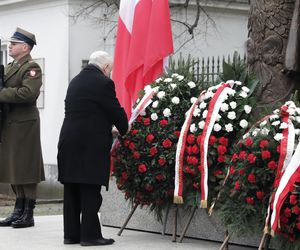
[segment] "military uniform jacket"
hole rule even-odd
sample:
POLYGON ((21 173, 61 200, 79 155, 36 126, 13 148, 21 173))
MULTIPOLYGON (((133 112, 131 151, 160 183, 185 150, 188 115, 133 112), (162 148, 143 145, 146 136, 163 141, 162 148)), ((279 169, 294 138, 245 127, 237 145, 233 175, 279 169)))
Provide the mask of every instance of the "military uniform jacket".
POLYGON ((65 101, 65 117, 61 131, 58 146, 58 153, 57 157, 58 163, 58 180, 62 183, 81 183, 108 186, 110 169, 110 153, 112 142, 112 125, 114 124, 121 134, 126 134, 128 127, 127 115, 116 97, 115 86, 113 81, 102 73, 96 66, 88 65, 70 82, 65 101))
POLYGON ((36 100, 39 95, 42 82, 41 70, 38 64, 33 61, 30 55, 26 55, 17 62, 13 64, 9 64, 5 69, 5 73, 4 80, 5 86, 0 92, 0 103, 3 109, 2 133, 0 147, 0 182, 14 184, 28 184, 37 183, 45 179, 44 174, 40 137, 40 125, 39 112, 36 106, 36 100))

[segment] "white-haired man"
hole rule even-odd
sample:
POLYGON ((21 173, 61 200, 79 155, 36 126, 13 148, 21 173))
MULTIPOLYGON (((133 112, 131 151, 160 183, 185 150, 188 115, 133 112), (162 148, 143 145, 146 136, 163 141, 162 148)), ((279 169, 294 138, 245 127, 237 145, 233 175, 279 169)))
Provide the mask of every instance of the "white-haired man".
POLYGON ((128 129, 128 123, 127 116, 116 97, 114 82, 109 77, 112 70, 113 59, 105 52, 101 51, 97 51, 91 54, 89 64, 76 76, 71 81, 68 88, 65 103, 65 118, 61 130, 58 146, 58 179, 64 186, 64 244, 74 244, 79 243, 83 246, 104 245, 112 244, 115 240, 103 238, 99 221, 98 214, 102 201, 101 190, 102 185, 108 187, 110 168, 110 151, 112 143, 112 126, 115 125, 121 135, 125 134, 128 129))

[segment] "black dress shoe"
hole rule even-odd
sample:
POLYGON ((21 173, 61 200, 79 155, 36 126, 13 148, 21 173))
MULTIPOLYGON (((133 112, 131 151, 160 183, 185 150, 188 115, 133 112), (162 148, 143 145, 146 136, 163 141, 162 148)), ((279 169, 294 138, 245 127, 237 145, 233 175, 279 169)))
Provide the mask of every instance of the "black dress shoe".
POLYGON ((79 244, 80 242, 80 240, 69 239, 65 238, 64 240, 64 244, 79 244))
POLYGON ((82 246, 90 246, 105 245, 110 245, 114 243, 115 242, 114 239, 109 238, 111 239, 100 238, 102 239, 98 239, 89 241, 81 241, 80 244, 82 246))

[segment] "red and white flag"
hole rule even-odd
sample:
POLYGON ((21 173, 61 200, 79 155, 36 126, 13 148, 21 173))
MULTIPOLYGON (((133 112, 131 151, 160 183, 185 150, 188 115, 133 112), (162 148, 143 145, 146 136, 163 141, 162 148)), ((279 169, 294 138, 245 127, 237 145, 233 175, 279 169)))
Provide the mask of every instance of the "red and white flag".
POLYGON ((132 105, 138 97, 138 93, 148 84, 157 79, 163 72, 164 66, 164 62, 169 55, 173 53, 173 44, 170 20, 170 13, 168 0, 121 0, 120 5, 116 43, 114 58, 114 67, 112 77, 115 83, 116 87, 117 96, 121 104, 125 109, 128 116, 130 118, 132 105))

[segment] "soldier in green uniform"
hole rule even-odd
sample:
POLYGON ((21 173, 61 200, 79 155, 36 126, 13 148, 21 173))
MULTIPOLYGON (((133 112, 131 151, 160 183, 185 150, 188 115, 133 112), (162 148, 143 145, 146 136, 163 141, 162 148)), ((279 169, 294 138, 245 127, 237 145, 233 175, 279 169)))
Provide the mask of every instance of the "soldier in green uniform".
POLYGON ((9 55, 15 60, 5 68, 4 83, 4 87, 0 91, 0 102, 3 107, 3 116, 2 131, 0 147, 0 182, 11 184, 13 190, 16 195, 16 201, 14 210, 10 216, 4 220, 0 221, 0 226, 11 226, 15 228, 29 227, 34 226, 33 212, 35 205, 37 188, 37 184, 45 179, 44 172, 40 138, 40 125, 39 112, 36 106, 36 101, 39 95, 42 82, 41 68, 32 59, 30 53, 33 47, 36 43, 35 35, 18 27, 10 40, 9 49, 9 55))

